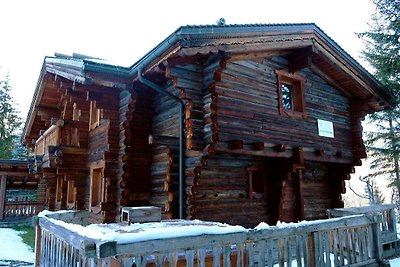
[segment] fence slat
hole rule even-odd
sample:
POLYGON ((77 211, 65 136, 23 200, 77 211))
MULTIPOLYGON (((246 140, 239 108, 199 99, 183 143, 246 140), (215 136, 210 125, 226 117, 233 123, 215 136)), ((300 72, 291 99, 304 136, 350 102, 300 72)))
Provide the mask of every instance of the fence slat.
MULTIPOLYGON (((135 265, 139 267, 148 265, 163 266, 176 266, 186 262, 186 266, 205 266, 212 263, 213 266, 270 266, 315 266, 342 266, 346 264, 361 266, 365 263, 374 264, 382 256, 376 241, 379 235, 380 220, 378 216, 367 216, 361 215, 330 220, 326 220, 284 227, 274 226, 259 230, 251 230, 240 233, 206 235, 144 241, 125 244, 116 244, 115 255, 93 253, 102 243, 96 240, 90 239, 56 224, 44 217, 39 217, 39 225, 41 229, 41 239, 36 243, 41 245, 39 266, 101 266, 130 266, 135 265), (104 258, 96 258, 101 254, 104 258)), ((73 215, 67 214, 69 222, 73 222, 73 215)))

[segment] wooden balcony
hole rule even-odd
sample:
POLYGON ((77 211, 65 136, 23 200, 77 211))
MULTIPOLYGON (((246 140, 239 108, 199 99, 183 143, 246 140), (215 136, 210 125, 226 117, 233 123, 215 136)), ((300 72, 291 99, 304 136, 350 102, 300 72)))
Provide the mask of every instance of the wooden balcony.
POLYGON ((25 202, 13 202, 5 203, 4 212, 4 216, 5 218, 18 217, 31 217, 38 214, 39 210, 40 209, 37 201, 29 201, 25 202))
POLYGON ((96 227, 87 226, 87 212, 58 212, 40 215, 37 223, 36 266, 222 266, 284 266, 384 266, 382 242, 382 213, 376 212, 330 219, 298 223, 283 224, 276 226, 261 225, 253 229, 238 228, 234 231, 223 233, 201 233, 169 237, 163 236, 164 231, 173 232, 171 225, 178 225, 177 230, 192 224, 194 228, 208 225, 212 228, 213 224, 209 222, 177 221, 165 221, 158 223, 152 223, 151 228, 157 230, 157 237, 154 233, 147 239, 142 236, 149 223, 131 225, 121 224, 104 225, 100 226, 115 230, 106 234, 100 232, 96 233, 96 227))
POLYGON ((81 147, 80 136, 80 129, 87 125, 82 125, 82 122, 76 121, 58 120, 51 126, 36 140, 34 152, 35 156, 34 161, 30 167, 33 172, 40 172, 44 168, 52 168, 62 164, 62 157, 66 152, 72 154, 79 154, 86 153, 86 149, 81 147))

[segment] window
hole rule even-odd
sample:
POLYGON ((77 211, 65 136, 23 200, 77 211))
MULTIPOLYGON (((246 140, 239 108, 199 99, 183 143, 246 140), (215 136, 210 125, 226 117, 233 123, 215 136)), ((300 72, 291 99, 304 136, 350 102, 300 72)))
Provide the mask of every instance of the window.
POLYGON ((74 186, 74 182, 73 180, 69 180, 68 182, 67 189, 67 208, 69 209, 73 209, 75 208, 76 196, 76 188, 74 186))
POLYGON ((96 169, 91 169, 90 192, 90 210, 93 212, 99 213, 100 211, 100 203, 103 202, 104 190, 104 184, 103 180, 104 172, 104 168, 94 168, 96 169))
POLYGON ((292 74, 284 70, 275 70, 278 78, 278 100, 279 113, 286 116, 298 118, 306 118, 305 99, 305 92, 304 87, 305 81, 304 77, 297 74, 292 74))
POLYGON ((249 199, 262 199, 266 197, 266 180, 265 173, 261 167, 253 165, 247 168, 248 176, 248 186, 249 184, 248 195, 249 199))
POLYGON ((89 126, 89 130, 92 130, 99 126, 102 115, 102 109, 98 109, 96 105, 96 101, 90 101, 90 111, 89 126))
POLYGON ((62 176, 58 176, 60 177, 57 177, 56 195, 56 201, 57 203, 61 203, 62 199, 62 191, 63 181, 64 177, 62 176))

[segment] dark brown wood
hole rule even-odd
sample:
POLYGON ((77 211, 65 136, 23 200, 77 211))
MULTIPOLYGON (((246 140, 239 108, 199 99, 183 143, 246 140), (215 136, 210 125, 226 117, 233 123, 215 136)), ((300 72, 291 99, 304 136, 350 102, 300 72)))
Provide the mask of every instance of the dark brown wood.
POLYGON ((4 208, 6 196, 6 189, 7 181, 7 177, 4 173, 2 176, 1 174, 0 189, 0 220, 3 220, 4 218, 4 208))
MULTIPOLYGON (((282 32, 244 34, 240 37, 235 35, 200 38, 186 46, 172 45, 144 69, 145 78, 157 84, 167 92, 183 101, 185 155, 183 184, 186 218, 224 221, 230 223, 254 226, 263 220, 274 225, 278 220, 287 221, 326 218, 325 210, 343 205, 344 182, 366 154, 362 138, 361 122, 367 114, 380 110, 388 103, 377 86, 369 77, 318 33, 300 30, 289 34, 282 32), (333 136, 326 137, 317 122, 322 120, 333 127, 333 136), (284 99, 290 105, 284 106, 284 99)), ((125 206, 154 205, 161 209, 163 219, 176 218, 178 209, 179 167, 179 110, 175 100, 141 83, 135 75, 131 77, 82 70, 74 65, 53 63, 45 66, 26 133, 25 142, 35 140, 36 154, 33 169, 39 184, 39 197, 50 210, 65 208, 83 209, 91 206, 92 196, 99 199, 89 215, 90 223, 119 220, 119 210, 125 206), (66 203, 68 183, 76 199, 70 203, 66 203), (102 168, 102 175, 96 185, 90 175, 102 168), (101 195, 93 194, 94 187, 102 189, 101 195)), ((0 170, 1 175, 9 170, 0 170)))

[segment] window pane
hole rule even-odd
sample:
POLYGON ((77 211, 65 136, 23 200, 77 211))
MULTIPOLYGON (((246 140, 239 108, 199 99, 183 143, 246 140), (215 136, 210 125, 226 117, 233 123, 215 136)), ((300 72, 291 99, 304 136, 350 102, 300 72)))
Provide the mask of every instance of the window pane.
POLYGON ((282 104, 284 109, 293 109, 293 105, 292 92, 293 88, 292 85, 282 83, 281 89, 282 95, 282 104))

